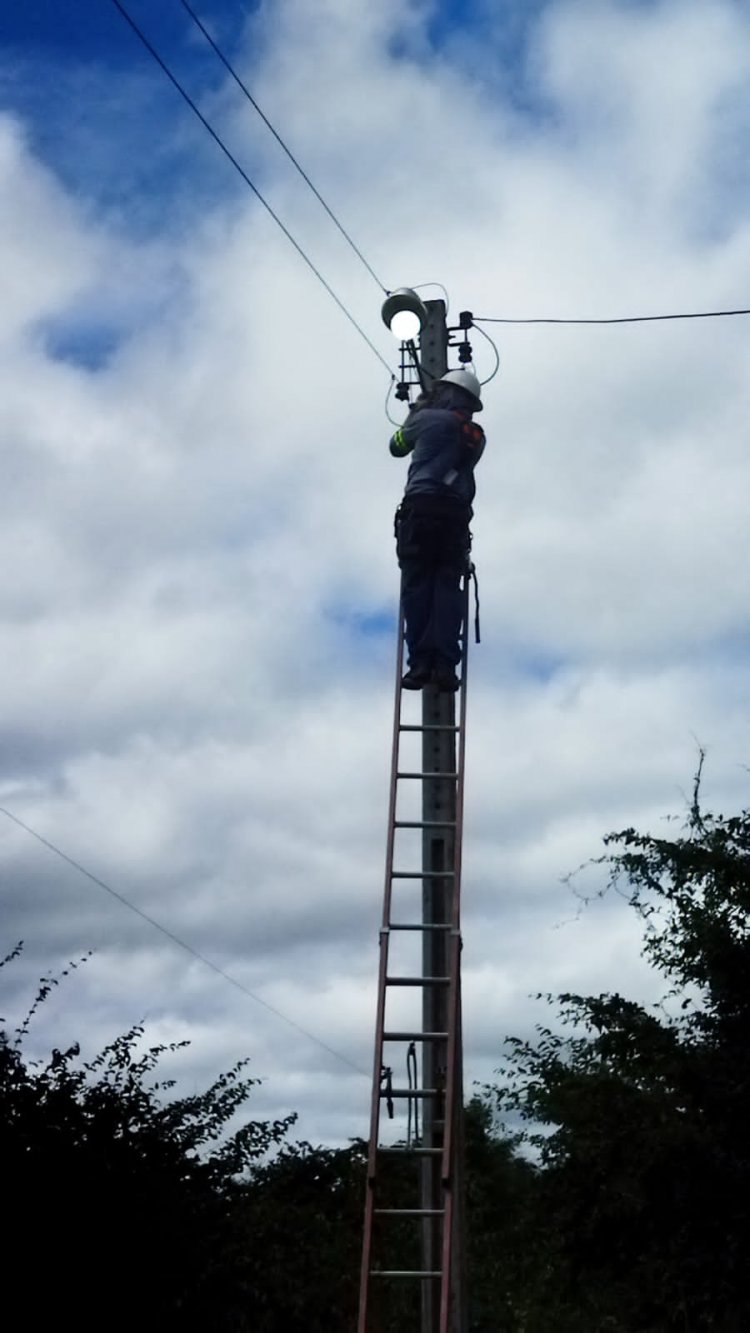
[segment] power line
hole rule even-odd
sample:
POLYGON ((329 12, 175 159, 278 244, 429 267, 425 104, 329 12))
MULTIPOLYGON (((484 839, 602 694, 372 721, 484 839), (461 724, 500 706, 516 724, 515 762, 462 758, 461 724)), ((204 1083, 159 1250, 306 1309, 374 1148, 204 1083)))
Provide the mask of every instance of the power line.
POLYGON ((44 846, 166 937, 173 943, 210 969, 248 997, 356 1072, 368 1076, 355 1063, 245 986, 228 972, 178 936, 167 927, 133 903, 121 893, 69 855, 6 808, 0 805, 0 812, 44 846))
POLYGON ((690 319, 715 318, 750 314, 750 309, 734 309, 710 311, 633 316, 610 318, 526 318, 484 317, 472 316, 475 323, 530 324, 587 325, 605 325, 690 319))
POLYGON ((120 1, 112 0, 113 3, 179 93, 254 194, 279 227, 309 268, 390 375, 392 371, 390 366, 300 245, 200 110, 197 105, 120 1))
POLYGON ((487 378, 481 381, 482 386, 490 382, 495 377, 499 370, 500 366, 500 357, 498 349, 494 342, 486 332, 477 324, 476 330, 490 345, 494 353, 495 361, 495 365, 493 370, 487 378))
POLYGON ((386 288, 348 232, 344 227, 269 119, 221 49, 187 0, 180 0, 183 6, 217 56, 272 134, 296 169, 354 252, 382 291, 388 295, 386 288))

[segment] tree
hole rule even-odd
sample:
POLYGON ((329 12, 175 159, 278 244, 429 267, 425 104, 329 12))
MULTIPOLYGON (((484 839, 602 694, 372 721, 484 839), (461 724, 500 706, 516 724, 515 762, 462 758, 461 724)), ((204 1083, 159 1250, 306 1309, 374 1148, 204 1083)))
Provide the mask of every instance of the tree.
POLYGON ((497 1133, 490 1107, 477 1096, 466 1105, 464 1121, 467 1248, 467 1281, 470 1333, 495 1333, 519 1327, 518 1313, 523 1303, 534 1261, 529 1245, 536 1173, 530 1162, 518 1152, 519 1136, 508 1136, 497 1133))
POLYGON ((366 1144, 356 1141, 346 1148, 328 1149, 303 1143, 285 1145, 269 1162, 256 1164, 238 1197, 235 1218, 237 1239, 245 1254, 246 1309, 253 1333, 350 1333, 356 1325, 365 1182, 366 1144))
POLYGON ((557 996, 568 1035, 540 1026, 535 1041, 511 1040, 502 1083, 493 1093, 502 1112, 517 1111, 533 1126, 525 1136, 538 1155, 539 1167, 528 1247, 537 1257, 522 1326, 529 1333, 575 1328, 580 1333, 609 1329, 632 1333, 666 1333, 710 1329, 733 1333, 750 1327, 750 1277, 745 1239, 750 1223, 750 812, 730 818, 703 813, 699 803, 699 773, 687 826, 677 838, 656 838, 628 829, 605 839, 609 886, 623 891, 644 924, 644 954, 670 985, 655 1013, 617 994, 557 996))
POLYGON ((74 1308, 78 1328, 151 1326, 169 1328, 244 1328, 238 1298, 245 1293, 244 1264, 233 1242, 232 1205, 243 1172, 283 1139, 294 1119, 246 1122, 232 1134, 226 1128, 258 1081, 245 1075, 242 1061, 201 1094, 162 1101, 172 1083, 150 1081, 161 1056, 188 1043, 142 1049, 143 1028, 137 1024, 89 1062, 81 1062, 78 1044, 52 1053, 47 1063, 32 1065, 23 1059, 22 1045, 32 1017, 59 978, 43 978, 31 1012, 14 1034, 0 1033, 0 1172, 6 1241, 3 1252, 7 1300, 12 1274, 22 1296, 24 1325, 35 1327, 74 1308))

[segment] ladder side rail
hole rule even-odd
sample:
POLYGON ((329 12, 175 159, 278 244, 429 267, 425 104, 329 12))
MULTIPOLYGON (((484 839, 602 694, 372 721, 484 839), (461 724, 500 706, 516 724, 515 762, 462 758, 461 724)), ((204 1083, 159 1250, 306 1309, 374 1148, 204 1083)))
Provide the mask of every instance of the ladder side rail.
POLYGON ((461 1026, 462 1018, 460 974, 459 970, 457 1013, 457 1056, 454 1074, 456 1086, 456 1104, 460 1109, 453 1122, 453 1158, 451 1168, 450 1188, 444 1193, 445 1217, 441 1263, 441 1320, 438 1333, 464 1333, 468 1328, 468 1313, 465 1271, 465 1219, 464 1136, 462 1058, 461 1026))
POLYGON ((374 1205, 374 1185, 380 1128, 381 1090, 385 1020, 392 886, 399 751, 405 623, 402 597, 399 601, 396 661, 396 674, 386 852, 385 880, 382 921, 379 938, 379 967, 369 1139, 358 1322, 358 1333, 367 1333, 367 1313, 372 1255, 372 1240, 374 1205))
POLYGON ((453 891, 451 901, 451 939, 449 969, 449 996, 450 1008, 448 1030, 446 1106, 446 1117, 442 1171, 444 1183, 450 1180, 452 1167, 453 1122, 455 1111, 455 1080, 456 1062, 460 1047, 460 1023, 461 885, 463 838, 465 752, 469 626, 468 622, 470 581, 467 574, 464 581, 464 635, 462 661, 462 682, 459 717, 455 822, 453 891))
MULTIPOLYGON (((445 986, 424 991, 422 1030, 444 1032, 446 1037, 422 1050, 422 1076, 424 1085, 441 1090, 441 1097, 427 1101, 423 1113, 423 1139, 432 1152, 422 1163, 420 1195, 423 1208, 442 1207, 443 1194, 441 1165, 445 1128, 445 1103, 449 1009, 449 953, 448 936, 452 914, 456 781, 438 775, 456 772, 456 694, 440 692, 434 685, 428 685, 422 695, 422 818, 424 822, 422 856, 422 919, 425 929, 423 937, 423 973, 446 977, 445 986), (436 923, 444 928, 435 932, 436 923)), ((445 1220, 425 1218, 422 1228, 421 1261, 424 1271, 439 1272, 445 1220)), ((421 1286, 421 1333, 439 1333, 441 1281, 439 1277, 421 1286)))
POLYGON ((459 1077, 462 1057, 461 1014, 461 936, 460 932, 461 880, 463 836, 465 752, 469 632, 469 603, 470 583, 468 572, 464 577, 464 592, 462 676, 459 719, 455 821, 453 893, 451 899, 451 933, 450 937, 448 1034, 446 1068, 445 1122, 441 1168, 444 1212, 442 1243, 441 1286, 439 1327, 440 1333, 450 1333, 454 1279, 453 1249, 455 1208, 456 1136, 462 1108, 456 1101, 463 1095, 459 1077))

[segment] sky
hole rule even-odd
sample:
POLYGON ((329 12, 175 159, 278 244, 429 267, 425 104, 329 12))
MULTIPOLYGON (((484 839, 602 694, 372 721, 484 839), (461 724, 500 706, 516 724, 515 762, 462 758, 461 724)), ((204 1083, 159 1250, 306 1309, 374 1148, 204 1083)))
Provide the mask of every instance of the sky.
MULTIPOLYGON (((368 348, 108 0, 26 1, 0 19, 0 441, 2 448, 0 551, 0 952, 24 939, 23 956, 0 973, 0 1013, 11 1026, 22 1019, 40 977, 91 951, 48 1001, 29 1035, 30 1054, 78 1039, 87 1055, 139 1020, 151 1042, 191 1041, 164 1066, 191 1093, 244 1057, 260 1082, 247 1109, 258 1117, 299 1112, 298 1135, 333 1145, 367 1134, 386 824, 398 584, 391 529, 405 468, 388 454, 387 371, 398 351, 380 320, 381 293, 176 0, 128 0, 130 12, 372 342, 368 348), (11 819, 15 817, 137 908, 139 915, 11 819)), ((527 1035, 552 1017, 537 993, 618 991, 652 1005, 662 989, 641 958, 638 924, 596 867, 568 882, 614 828, 679 829, 702 746, 706 805, 729 813, 747 805, 750 728, 747 621, 750 320, 741 318, 600 327, 484 324, 498 344, 502 368, 484 390, 487 449, 479 470, 474 536, 482 605, 482 643, 471 650, 464 867, 465 1086, 491 1081, 508 1034, 527 1035)), ((750 13, 735 0, 454 0, 204 1, 198 12, 385 286, 443 283, 453 316, 598 318, 750 306, 750 13)), ((473 334, 476 370, 492 372, 490 346, 473 334)))

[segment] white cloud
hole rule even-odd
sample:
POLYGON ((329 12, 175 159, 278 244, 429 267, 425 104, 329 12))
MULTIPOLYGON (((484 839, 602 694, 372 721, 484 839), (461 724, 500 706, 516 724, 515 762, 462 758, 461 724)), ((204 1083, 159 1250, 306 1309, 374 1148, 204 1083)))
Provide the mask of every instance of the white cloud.
MULTIPOLYGON (((388 636, 356 629, 358 618, 394 613, 397 585, 389 525, 404 475, 386 453, 385 372, 251 197, 209 199, 196 229, 143 239, 64 189, 8 117, 0 122, 7 288, 2 309, 0 607, 2 803, 250 989, 363 1069, 370 1071, 391 717, 392 645, 388 636), (51 320, 115 327, 115 348, 96 372, 57 356, 44 331, 51 320)), ((620 902, 592 906, 574 923, 576 900, 559 878, 599 851, 602 833, 682 809, 699 742, 708 746, 707 795, 728 808, 745 800, 748 741, 746 669, 747 325, 733 320, 608 329, 496 328, 504 366, 486 392, 489 447, 481 468, 475 529, 485 642, 472 654, 465 894, 467 1083, 490 1076, 506 1032, 529 1029, 540 1013, 526 998, 539 989, 659 991, 639 960, 637 931, 620 902)), ((737 144, 747 123, 750 22, 731 3, 630 5, 557 0, 533 23, 524 78, 535 115, 512 104, 497 34, 497 81, 487 94, 494 49, 486 41, 480 75, 427 51, 423 6, 284 2, 248 20, 253 89, 387 283, 444 281, 455 305, 486 315, 603 315, 745 304, 750 246, 737 144)), ((187 1079, 209 1078, 247 1052, 267 1080, 256 1104, 270 1114, 301 1110, 301 1133, 332 1142, 366 1132, 367 1081, 191 958, 7 821, 0 826, 6 932, 27 939, 27 959, 2 977, 10 1001, 28 995, 35 969, 93 946, 97 951, 39 1028, 97 1044, 145 1014, 156 1040, 191 1035, 187 1079)), ((392 356, 373 283, 227 85, 212 104, 233 144, 256 156, 269 197, 385 355, 392 356)))

